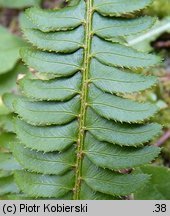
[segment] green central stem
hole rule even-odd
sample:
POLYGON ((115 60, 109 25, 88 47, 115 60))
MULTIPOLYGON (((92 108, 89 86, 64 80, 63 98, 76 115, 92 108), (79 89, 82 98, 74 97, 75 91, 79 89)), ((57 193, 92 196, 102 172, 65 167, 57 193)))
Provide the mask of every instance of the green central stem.
POLYGON ((79 120, 79 132, 77 146, 77 152, 76 171, 74 194, 73 199, 75 200, 79 200, 80 193, 81 187, 82 166, 83 156, 83 151, 85 135, 86 124, 85 126, 86 120, 87 103, 88 85, 89 76, 90 62, 91 41, 92 35, 91 36, 92 27, 92 0, 87 0, 87 4, 86 2, 87 7, 86 11, 87 11, 85 26, 85 35, 86 35, 85 39, 84 56, 83 75, 83 83, 81 97, 81 106, 79 120))

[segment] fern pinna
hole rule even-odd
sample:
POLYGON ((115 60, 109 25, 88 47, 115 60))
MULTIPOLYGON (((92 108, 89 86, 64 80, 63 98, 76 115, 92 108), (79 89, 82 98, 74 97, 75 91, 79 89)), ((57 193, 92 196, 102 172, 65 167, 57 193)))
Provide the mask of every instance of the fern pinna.
POLYGON ((156 19, 148 17, 127 18, 126 16, 147 6, 152 0, 133 0, 129 1, 105 0, 81 0, 78 4, 57 10, 47 10, 39 8, 33 8, 27 9, 21 20, 22 29, 27 40, 32 43, 33 47, 22 48, 20 53, 23 60, 33 71, 18 82, 22 95, 18 96, 8 94, 4 96, 4 100, 8 107, 19 116, 15 120, 15 127, 18 141, 11 146, 14 156, 24 169, 15 172, 15 180, 20 190, 30 197, 65 199, 112 199, 130 194, 143 187, 150 177, 144 174, 125 173, 125 169, 130 169, 150 162, 160 153, 157 147, 144 145, 161 132, 161 126, 156 123, 147 123, 148 119, 156 113, 158 108, 148 103, 141 103, 125 98, 125 94, 142 91, 153 86, 157 80, 154 76, 146 76, 135 73, 136 69, 154 66, 160 59, 152 54, 142 53, 126 45, 126 36, 133 35, 146 30, 153 25, 156 19))

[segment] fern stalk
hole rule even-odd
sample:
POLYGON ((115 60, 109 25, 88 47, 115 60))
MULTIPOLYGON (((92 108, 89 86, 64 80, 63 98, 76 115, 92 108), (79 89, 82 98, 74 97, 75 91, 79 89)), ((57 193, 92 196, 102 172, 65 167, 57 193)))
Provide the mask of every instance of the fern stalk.
POLYGON ((84 136, 86 128, 86 113, 88 104, 87 101, 87 97, 89 81, 89 77, 90 57, 91 46, 92 32, 92 2, 91 0, 87 0, 87 8, 85 26, 85 36, 86 34, 85 40, 85 44, 84 49, 85 51, 83 69, 82 67, 83 75, 83 82, 81 94, 81 106, 79 118, 79 132, 77 146, 77 153, 76 172, 75 182, 74 193, 74 199, 77 200, 79 199, 80 190, 81 178, 82 167, 83 153, 83 149, 85 136, 84 136))

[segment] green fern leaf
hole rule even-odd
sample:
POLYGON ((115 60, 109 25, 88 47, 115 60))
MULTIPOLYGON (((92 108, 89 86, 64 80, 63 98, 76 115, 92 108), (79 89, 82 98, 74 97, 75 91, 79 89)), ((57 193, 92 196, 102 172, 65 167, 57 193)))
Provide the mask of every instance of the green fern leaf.
POLYGON ((72 52, 83 46, 83 36, 84 34, 83 29, 84 28, 80 27, 78 29, 70 31, 68 34, 63 33, 65 32, 49 33, 45 33, 41 32, 38 30, 28 30, 30 29, 25 30, 25 35, 27 38, 27 39, 31 41, 31 43, 41 49, 45 50, 49 50, 57 52, 59 51, 64 52, 72 52))
POLYGON ((57 11, 51 10, 49 10, 45 11, 39 8, 31 8, 26 11, 26 14, 32 22, 32 23, 36 25, 36 28, 38 25, 38 29, 44 32, 55 31, 70 29, 72 29, 78 26, 84 22, 85 20, 85 3, 82 1, 80 1, 80 4, 72 7, 65 8, 61 10, 55 10, 57 11))
POLYGON ((94 190, 97 191, 107 194, 112 195, 125 195, 137 190, 138 189, 144 185, 145 183, 149 178, 149 176, 144 174, 126 175, 116 173, 96 167, 96 166, 86 159, 85 158, 82 173, 82 178, 86 183, 90 187, 94 190), (138 184, 135 183, 138 182, 138 184))
MULTIPOLYGON (((14 101, 10 100, 11 101, 14 112, 16 113, 23 119, 27 122, 33 125, 47 125, 58 124, 58 125, 67 123, 75 119, 78 115, 80 107, 80 101, 79 96, 75 97, 71 100, 67 102, 62 103, 38 101, 39 102, 33 102, 29 100, 26 98, 14 98, 14 101), (72 107, 71 111, 70 107, 72 107), (48 113, 48 118, 47 116, 48 113)), ((4 96, 4 100, 7 102, 9 95, 9 99, 12 99, 11 98, 8 93, 4 96)))
POLYGON ((68 54, 64 55, 59 53, 57 57, 55 53, 44 52, 42 51, 38 51, 34 49, 27 48, 23 48, 20 52, 23 59, 26 64, 43 74, 50 74, 56 77, 64 76, 68 76, 73 74, 81 69, 82 59, 83 54, 82 50, 78 50, 78 51, 72 54, 68 54))
MULTIPOLYGON (((32 198, 26 194, 22 193, 19 193, 15 194, 8 194, 7 196, 8 200, 32 200, 32 198)), ((72 197, 72 193, 69 193, 64 196, 59 199, 66 200, 70 200, 72 197)), ((49 198, 49 200, 54 200, 55 199, 56 201, 56 198, 49 198)), ((46 199, 42 197, 41 196, 41 200, 45 200, 43 199, 48 200, 46 197, 46 199)), ((39 198, 36 199, 40 200, 39 198)))
POLYGON ((87 134, 85 142, 84 152, 91 161, 98 166, 103 168, 107 168, 113 170, 127 169, 131 167, 135 167, 148 162, 152 160, 158 155, 160 151, 157 147, 151 146, 147 146, 137 149, 124 147, 120 147, 115 145, 113 146, 108 143, 104 142, 97 141, 92 135, 88 134, 87 134))
POLYGON ((36 29, 36 26, 32 25, 31 21, 28 24, 28 18, 23 15, 20 19, 21 26, 24 33, 24 35, 28 41, 29 41, 35 46, 41 49, 45 50, 49 50, 57 52, 59 51, 64 52, 72 52, 82 47, 83 47, 84 35, 84 28, 81 26, 75 29, 70 31, 66 34, 64 33, 66 32, 50 32, 46 33, 36 29))
POLYGON ((93 190, 84 182, 83 181, 81 188, 80 195, 80 199, 83 200, 112 200, 116 199, 114 200, 118 200, 121 198, 119 197, 114 197, 110 195, 98 192, 97 192, 93 190))
POLYGON ((43 127, 39 127, 33 126, 25 122, 18 119, 16 121, 16 132, 20 141, 28 147, 35 150, 47 152, 56 151, 62 151, 69 147, 74 143, 76 142, 77 132, 78 134, 77 125, 78 127, 77 122, 74 121, 66 125, 62 126, 48 126, 47 128, 43 127))
POLYGON ((145 120, 154 115, 158 108, 148 103, 138 103, 133 101, 108 94, 104 93, 98 89, 96 87, 92 86, 89 91, 89 100, 88 102, 90 107, 92 107, 99 115, 104 117, 107 119, 111 119, 116 121, 133 123, 134 122, 139 122, 143 120, 145 120))
POLYGON ((80 93, 81 81, 81 75, 80 73, 76 73, 75 75, 69 78, 65 78, 58 80, 56 79, 48 81, 41 80, 35 79, 29 79, 29 77, 26 77, 20 80, 19 81, 20 86, 21 90, 27 97, 38 100, 55 101, 65 101, 72 98, 74 96, 79 93, 80 93))
POLYGON ((92 133, 98 140, 103 141, 104 141, 115 144, 115 143, 121 146, 136 146, 134 147, 140 146, 144 143, 145 143, 151 140, 157 135, 158 135, 161 130, 161 126, 159 124, 155 123, 143 125, 133 124, 133 125, 117 123, 113 122, 101 117, 93 112, 92 110, 88 110, 87 114, 86 129, 92 133))
POLYGON ((94 14, 93 23, 93 30, 95 34, 105 39, 111 40, 112 38, 117 37, 127 37, 125 36, 136 34, 145 31, 151 27, 155 23, 155 19, 150 17, 140 17, 135 19, 129 20, 121 18, 122 19, 113 19, 108 17, 104 17, 100 15, 97 13, 94 14))
POLYGON ((123 45, 117 44, 112 44, 114 43, 104 41, 96 37, 95 36, 92 42, 92 56, 104 64, 111 66, 116 66, 128 68, 142 68, 155 65, 160 60, 159 57, 150 54, 142 53, 131 48, 123 45))
POLYGON ((97 87, 106 92, 111 93, 132 93, 144 90, 151 87, 156 84, 157 80, 156 77, 152 76, 144 76, 139 74, 135 74, 115 68, 106 66, 95 60, 94 59, 91 63, 90 72, 91 78, 91 82, 93 82, 97 87))
POLYGON ((73 171, 69 172, 63 176, 48 175, 44 175, 31 173, 24 171, 18 171, 15 173, 15 177, 16 181, 20 186, 22 190, 22 191, 31 196, 38 197, 51 197, 60 198, 66 194, 71 191, 74 185, 74 175, 73 171))
POLYGON ((65 152, 56 154, 57 153, 50 153, 42 154, 42 152, 36 152, 36 151, 25 148, 19 143, 15 143, 12 147, 12 149, 14 156, 25 169, 35 172, 39 173, 48 174, 61 175, 72 169, 74 166, 75 155, 74 154, 75 149, 73 148, 72 148, 65 152), (36 162, 36 167, 35 165, 36 162))
POLYGON ((108 0, 102 1, 104 0, 94 0, 94 9, 99 12, 105 15, 114 16, 122 16, 120 15, 129 13, 142 9, 152 3, 152 0, 132 0, 128 1, 124 0, 120 1, 114 0, 108 0))
POLYGON ((9 93, 3 98, 10 111, 17 114, 14 123, 18 140, 11 147, 14 156, 24 170, 15 171, 16 182, 22 193, 31 198, 78 199, 112 199, 132 193, 145 185, 149 180, 149 175, 143 174, 123 174, 118 171, 129 168, 131 169, 150 162, 159 154, 159 148, 145 145, 161 133, 161 126, 156 123, 148 123, 148 121, 159 109, 152 104, 135 102, 124 98, 125 93, 139 92, 154 86, 158 80, 153 76, 146 76, 138 73, 134 73, 133 69, 143 68, 157 64, 161 59, 152 54, 142 53, 125 45, 123 39, 129 35, 133 35, 146 30, 153 24, 155 19, 144 17, 127 19, 124 15, 141 9, 150 4, 150 0, 141 1, 137 0, 119 2, 114 0, 100 1, 102 0, 86 1, 80 0, 78 4, 74 1, 74 6, 56 10, 45 10, 33 7, 27 10, 21 18, 21 23, 24 35, 35 48, 22 48, 20 53, 25 64, 32 68, 32 73, 18 81, 21 94, 13 96, 9 93))

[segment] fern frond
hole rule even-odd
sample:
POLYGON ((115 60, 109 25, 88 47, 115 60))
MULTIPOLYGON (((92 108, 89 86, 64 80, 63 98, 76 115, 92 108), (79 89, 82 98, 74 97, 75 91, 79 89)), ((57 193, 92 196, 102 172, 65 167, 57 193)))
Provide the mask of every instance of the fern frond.
POLYGON ((61 175, 72 169, 74 166, 75 157, 74 153, 76 148, 72 148, 61 153, 60 152, 56 153, 53 152, 51 153, 42 154, 42 152, 38 152, 34 150, 31 150, 27 148, 23 148, 25 147, 19 143, 15 143, 15 147, 13 146, 12 148, 14 156, 24 168, 24 169, 33 171, 39 173, 47 174, 52 175, 50 174, 57 175, 61 175))
POLYGON ((36 7, 26 10, 26 16, 30 17, 29 18, 36 27, 38 29, 42 31, 43 32, 57 31, 64 30, 72 29, 79 26, 80 25, 84 22, 85 22, 85 14, 86 10, 85 9, 85 5, 83 1, 80 1, 80 4, 77 5, 72 7, 65 8, 61 10, 44 10, 36 7))
POLYGON ((88 103, 90 107, 94 110, 101 116, 107 118, 105 119, 110 119, 121 122, 135 123, 143 121, 154 115, 158 108, 151 104, 147 103, 140 103, 132 101, 128 99, 121 98, 116 96, 105 93, 101 91, 92 85, 89 91, 89 96, 88 103))
POLYGON ((104 142, 97 141, 89 132, 86 136, 84 150, 85 155, 95 164, 100 167, 105 168, 107 168, 111 170, 116 170, 127 169, 133 167, 139 166, 142 164, 147 163, 151 161, 158 155, 160 151, 157 147, 151 146, 147 146, 139 148, 134 148, 120 147, 116 145, 109 145, 111 144, 104 142))
POLYGON ((23 79, 18 81, 19 85, 20 88, 24 95, 25 95, 30 98, 40 101, 65 101, 70 99, 74 96, 78 94, 80 94, 80 92, 82 77, 80 73, 76 73, 75 75, 69 78, 63 78, 59 80, 57 79, 49 80, 43 81, 45 80, 34 79, 30 79, 28 76, 23 78, 23 79))
POLYGON ((107 1, 99 0, 94 0, 94 4, 93 9, 100 13, 101 13, 106 16, 120 16, 124 14, 128 14, 139 10, 144 8, 149 5, 154 1, 152 0, 132 0, 128 1, 124 0, 119 2, 120 1, 114 0, 105 0, 107 1))
POLYGON ((86 126, 86 130, 90 131, 98 140, 120 145, 121 146, 133 146, 135 147, 140 146, 147 142, 148 142, 154 138, 155 138, 155 136, 159 134, 161 130, 161 126, 160 125, 156 123, 146 124, 125 124, 117 123, 113 122, 101 117, 94 112, 90 108, 87 113, 86 126))
POLYGON ((82 47, 83 47, 84 35, 84 28, 81 26, 75 29, 68 31, 66 35, 65 32, 43 32, 39 30, 30 22, 28 24, 29 19, 23 14, 20 18, 20 21, 23 32, 26 39, 35 46, 43 50, 59 52, 60 51, 65 53, 72 52, 82 47))
MULTIPOLYGON (((50 125, 54 124, 58 125, 62 124, 67 123, 73 120, 78 116, 80 107, 80 98, 81 97, 77 96, 72 99, 68 101, 59 103, 53 102, 38 101, 36 102, 31 101, 26 98, 23 97, 19 98, 14 98, 14 100, 9 101, 13 104, 11 105, 15 113, 16 113, 23 119, 27 122, 33 125, 50 125)), ((4 100, 7 102, 9 94, 4 95, 4 100)))
POLYGON ((57 151, 62 151, 66 149, 71 146, 77 141, 78 127, 78 122, 74 121, 66 125, 58 126, 39 127, 33 126, 19 119, 15 120, 16 127, 16 131, 18 138, 23 144, 29 148, 34 149, 40 151, 48 152, 57 151))
POLYGON ((112 67, 107 66, 102 64, 94 59, 93 59, 91 63, 90 70, 90 76, 91 82, 95 84, 98 88, 106 92, 111 93, 132 93, 141 91, 150 88, 156 84, 158 79, 154 76, 143 76, 145 75, 131 73, 131 72, 126 70, 126 71, 112 67))
POLYGON ((134 73, 133 69, 143 68, 157 64, 161 59, 153 54, 142 53, 121 43, 122 39, 129 35, 133 35, 146 30, 154 23, 155 19, 147 17, 127 19, 124 15, 141 9, 149 4, 151 0, 140 1, 136 0, 127 1, 103 0, 86 1, 81 0, 78 4, 58 10, 45 10, 33 7, 27 10, 21 18, 21 23, 24 35, 34 48, 22 48, 20 53, 25 64, 34 69, 33 75, 28 75, 18 81, 21 92, 20 96, 4 95, 4 101, 9 109, 18 115, 14 122, 16 134, 18 139, 11 148, 16 159, 24 169, 14 172, 17 185, 26 196, 36 198, 75 199, 118 199, 122 196, 132 193, 144 186, 149 179, 149 175, 141 174, 121 174, 120 170, 132 168, 151 162, 159 153, 159 148, 145 145, 161 133, 161 126, 156 123, 148 123, 148 119, 152 117, 159 109, 152 104, 135 102, 124 98, 119 94, 139 92, 151 87, 156 84, 157 80, 154 76, 146 76, 134 73))
POLYGON ((37 71, 42 74, 48 74, 52 75, 56 77, 65 76, 69 76, 80 70, 81 70, 82 59, 83 55, 83 50, 79 50, 72 54, 68 54, 64 55, 65 54, 60 54, 45 52, 29 48, 22 48, 20 51, 21 56, 28 66, 33 68, 37 71))
POLYGON ((157 19, 149 17, 148 16, 136 18, 137 19, 130 19, 130 20, 123 18, 115 19, 107 17, 104 17, 97 13, 95 13, 93 19, 93 29, 94 33, 100 37, 108 40, 114 37, 120 37, 118 36, 125 37, 131 35, 137 34, 151 28, 157 19))

